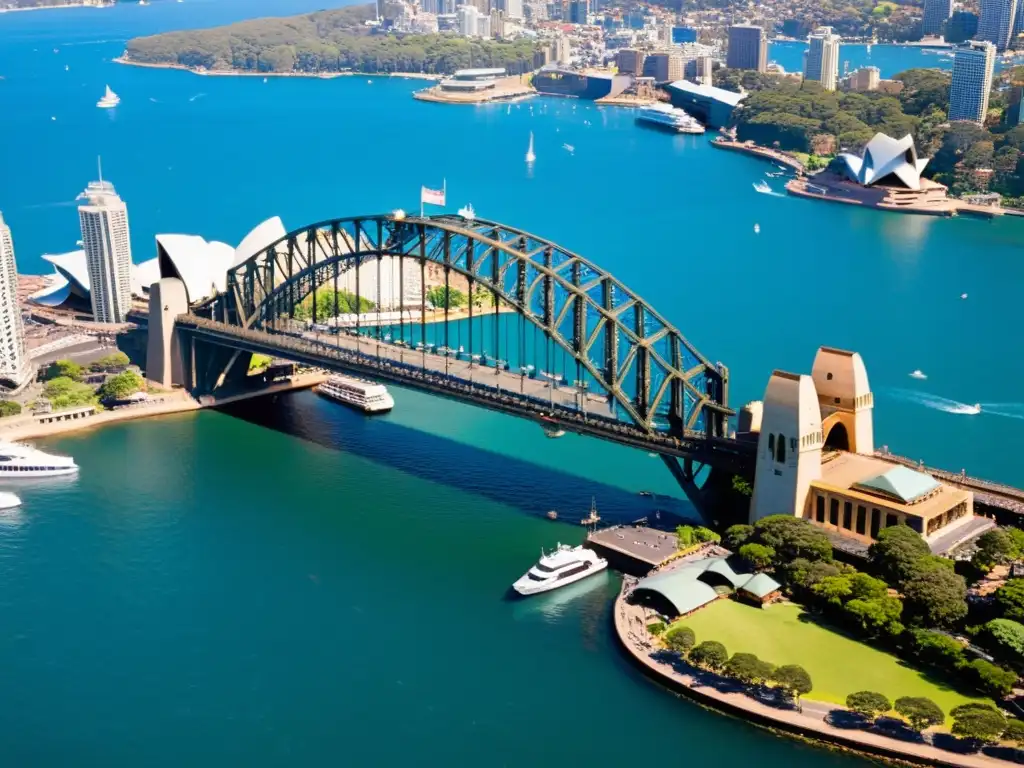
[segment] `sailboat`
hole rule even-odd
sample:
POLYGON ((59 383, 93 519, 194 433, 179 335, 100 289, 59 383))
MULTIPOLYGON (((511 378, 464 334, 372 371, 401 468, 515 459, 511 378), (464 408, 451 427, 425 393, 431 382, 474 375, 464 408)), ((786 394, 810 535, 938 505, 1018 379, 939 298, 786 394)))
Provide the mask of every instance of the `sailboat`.
POLYGON ((536 156, 534 150, 534 139, 533 134, 534 133, 530 132, 530 136, 528 150, 525 157, 527 164, 531 164, 535 162, 536 156))
POLYGON ((112 108, 117 106, 120 102, 120 99, 110 88, 107 84, 104 96, 97 102, 96 106, 100 108, 112 108))

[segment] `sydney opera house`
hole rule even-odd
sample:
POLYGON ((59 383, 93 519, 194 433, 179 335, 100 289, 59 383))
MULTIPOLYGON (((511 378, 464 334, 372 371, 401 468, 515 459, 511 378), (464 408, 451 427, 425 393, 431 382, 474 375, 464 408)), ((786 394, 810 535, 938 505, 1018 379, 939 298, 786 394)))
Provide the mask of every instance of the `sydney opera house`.
MULTIPOLYGON (((234 267, 285 237, 287 232, 280 217, 273 217, 261 223, 244 237, 236 248, 220 241, 208 241, 198 235, 162 234, 156 236, 156 257, 132 266, 131 284, 133 296, 142 301, 148 299, 150 286, 162 278, 179 278, 184 284, 189 304, 194 305, 225 290, 228 272, 234 267)), ((28 298, 39 305, 89 311, 91 286, 84 249, 66 253, 46 255, 42 258, 54 267, 48 286, 28 298)), ((400 286, 401 277, 397 258, 383 257, 380 264, 366 262, 359 270, 360 293, 368 297, 376 297, 382 310, 398 306, 403 292, 405 305, 412 306, 421 301, 419 270, 405 269, 404 292, 400 286)), ((339 288, 355 292, 356 270, 346 270, 338 281, 339 288)))

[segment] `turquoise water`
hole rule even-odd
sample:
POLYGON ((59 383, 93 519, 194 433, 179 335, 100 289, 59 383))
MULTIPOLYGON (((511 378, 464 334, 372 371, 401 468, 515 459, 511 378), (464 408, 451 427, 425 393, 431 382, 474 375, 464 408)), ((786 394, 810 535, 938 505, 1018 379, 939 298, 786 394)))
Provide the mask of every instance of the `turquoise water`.
MULTIPOLYGON (((232 416, 211 414, 124 425, 49 443, 76 456, 84 468, 77 484, 25 488, 26 509, 0 527, 0 598, 0 758, 8 765, 303 765, 345 761, 355 764, 619 765, 652 752, 681 763, 852 765, 854 761, 791 744, 674 699, 641 679, 616 653, 607 626, 613 576, 535 601, 508 602, 505 591, 542 547, 580 538, 579 530, 542 519, 552 507, 573 518, 596 496, 606 517, 623 519, 685 504, 636 498, 637 489, 679 495, 662 465, 647 455, 571 436, 551 441, 525 422, 399 390, 393 414, 369 421, 307 394, 254 404, 232 416)), ((0 15, 0 208, 12 226, 21 270, 42 271, 41 253, 71 250, 79 236, 73 198, 94 175, 96 156, 129 205, 135 260, 151 257, 156 232, 191 232, 235 243, 259 220, 278 213, 291 228, 334 216, 417 208, 418 187, 447 182, 452 209, 471 201, 480 215, 548 235, 611 270, 667 316, 706 356, 730 366, 733 402, 760 397, 772 368, 808 371, 818 344, 861 350, 876 394, 878 443, 950 467, 1020 484, 1024 398, 1015 302, 1024 271, 1019 256, 1024 230, 1018 222, 943 221, 870 212, 754 192, 766 165, 708 147, 706 138, 676 137, 639 129, 629 112, 547 99, 512 107, 456 108, 413 101, 414 80, 351 77, 333 80, 222 78, 123 67, 110 62, 132 35, 314 8, 284 0, 187 2, 0 15), (112 112, 93 107, 108 82, 124 101, 112 112), (532 130, 539 160, 530 174, 522 159, 532 130), (984 405, 976 417, 955 412, 974 401, 984 405), (921 383, 906 375, 918 367, 930 377, 921 383)))

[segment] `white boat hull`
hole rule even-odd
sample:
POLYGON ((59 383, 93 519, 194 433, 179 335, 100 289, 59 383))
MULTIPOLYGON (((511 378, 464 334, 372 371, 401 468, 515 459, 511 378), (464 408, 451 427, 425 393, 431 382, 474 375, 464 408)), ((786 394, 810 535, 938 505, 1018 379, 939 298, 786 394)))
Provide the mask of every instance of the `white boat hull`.
POLYGON ((529 596, 554 590, 582 580, 606 569, 608 564, 605 559, 597 559, 592 567, 563 579, 553 579, 548 582, 535 582, 525 577, 513 584, 513 589, 522 596, 529 596))
POLYGON ((322 396, 332 401, 337 402, 364 413, 369 414, 377 414, 386 413, 392 410, 394 406, 393 399, 386 403, 375 404, 363 404, 347 400, 317 386, 315 391, 322 396))
POLYGON ((0 480, 33 478, 63 476, 77 473, 80 469, 76 466, 71 467, 66 467, 49 469, 12 471, 8 470, 0 470, 0 480))

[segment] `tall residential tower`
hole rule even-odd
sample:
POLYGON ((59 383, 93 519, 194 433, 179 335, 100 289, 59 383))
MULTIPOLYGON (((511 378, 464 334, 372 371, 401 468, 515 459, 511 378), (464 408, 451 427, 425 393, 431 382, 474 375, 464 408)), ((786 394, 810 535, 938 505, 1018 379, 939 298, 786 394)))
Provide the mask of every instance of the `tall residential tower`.
POLYGON ((956 48, 950 91, 948 117, 950 121, 969 121, 981 124, 984 120, 987 113, 996 49, 992 43, 987 41, 972 41, 968 46, 956 48))
POLYGON ((79 199, 85 201, 79 208, 81 231, 89 277, 92 308, 95 321, 106 323, 120 323, 125 321, 131 305, 131 271, 132 261, 127 209, 126 205, 117 194, 112 184, 102 180, 89 183, 79 199))
POLYGON ((831 27, 819 27, 809 38, 809 45, 804 72, 804 79, 809 80, 819 81, 825 90, 833 91, 837 88, 840 37, 834 34, 831 27))
POLYGON ((922 27, 923 35, 931 37, 938 37, 943 35, 946 22, 951 17, 953 9, 953 0, 925 0, 924 5, 922 27))
POLYGON ((977 39, 993 43, 998 51, 1004 51, 1007 47, 1015 28, 1018 0, 981 0, 981 10, 977 34, 977 39))
POLYGON ((728 68, 754 70, 765 73, 767 65, 767 54, 768 44, 766 34, 763 28, 755 25, 736 25, 729 28, 727 58, 726 64, 728 68))
POLYGON ((0 381, 15 387, 20 386, 29 376, 31 369, 25 343, 24 331, 17 296, 18 278, 11 232, 0 213, 0 381))

